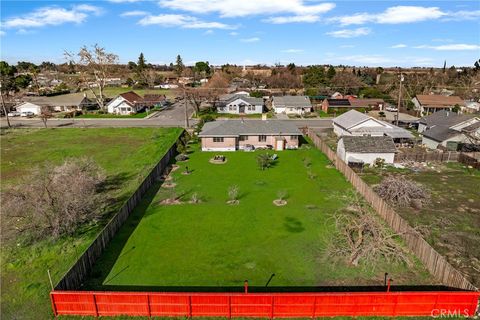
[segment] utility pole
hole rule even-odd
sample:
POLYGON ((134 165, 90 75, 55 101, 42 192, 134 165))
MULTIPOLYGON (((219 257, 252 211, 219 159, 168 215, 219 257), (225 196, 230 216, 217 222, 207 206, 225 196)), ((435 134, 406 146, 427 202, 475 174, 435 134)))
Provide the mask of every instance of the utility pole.
POLYGON ((185 119, 185 129, 188 129, 189 127, 188 113, 187 102, 186 91, 184 86, 183 89, 183 93, 184 103, 185 119))
POLYGON ((401 104, 402 92, 402 83, 404 79, 403 75, 404 74, 400 73, 400 79, 399 92, 397 108, 396 120, 396 124, 398 127, 399 119, 399 112, 401 104))

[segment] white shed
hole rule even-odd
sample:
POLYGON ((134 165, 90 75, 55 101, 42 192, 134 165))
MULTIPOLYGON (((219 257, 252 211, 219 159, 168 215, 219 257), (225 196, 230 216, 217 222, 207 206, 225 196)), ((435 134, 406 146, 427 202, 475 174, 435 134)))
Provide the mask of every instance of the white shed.
POLYGON ((386 163, 393 163, 396 150, 395 145, 392 138, 388 136, 343 136, 339 141, 337 147, 337 154, 345 163, 356 163, 373 164, 377 158, 384 159, 386 163))

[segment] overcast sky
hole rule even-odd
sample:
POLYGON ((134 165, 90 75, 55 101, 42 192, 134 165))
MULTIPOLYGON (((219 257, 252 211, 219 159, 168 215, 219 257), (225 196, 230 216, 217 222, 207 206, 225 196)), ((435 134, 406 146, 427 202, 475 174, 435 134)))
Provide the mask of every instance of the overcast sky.
POLYGON ((445 59, 448 66, 471 66, 475 60, 480 58, 480 1, 329 1, 295 0, 173 0, 142 1, 134 0, 90 1, 9 1, 1 0, 1 58, 11 63, 24 60, 36 62, 47 61, 64 62, 63 50, 75 51, 85 44, 99 43, 109 51, 118 54, 121 62, 135 61, 141 51, 150 63, 167 63, 174 61, 177 54, 181 54, 186 65, 204 59, 213 64, 268 64, 293 62, 300 65, 315 64, 338 64, 378 66, 442 66, 445 59))

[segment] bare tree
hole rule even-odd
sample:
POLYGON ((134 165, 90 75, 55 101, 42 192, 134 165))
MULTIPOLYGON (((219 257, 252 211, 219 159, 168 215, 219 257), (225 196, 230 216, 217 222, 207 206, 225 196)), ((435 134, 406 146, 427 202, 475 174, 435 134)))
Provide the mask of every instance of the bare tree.
POLYGON ((388 176, 378 185, 374 188, 379 196, 395 205, 405 207, 410 205, 420 208, 430 197, 429 191, 424 187, 417 183, 406 179, 400 176, 388 176))
POLYGON ((412 261, 407 251, 398 242, 399 234, 394 233, 381 223, 366 203, 364 203, 358 194, 354 194, 348 197, 350 205, 342 210, 335 213, 333 217, 336 225, 337 232, 331 240, 326 254, 331 257, 344 257, 350 265, 358 266, 361 262, 364 266, 373 268, 379 260, 386 260, 390 262, 405 263, 411 267, 412 261))
POLYGON ((46 129, 47 127, 47 123, 48 119, 52 117, 52 113, 49 108, 50 107, 44 106, 41 107, 40 117, 46 129))
POLYGON ((35 169, 22 183, 6 192, 3 197, 3 209, 5 213, 15 225, 2 228, 3 235, 15 235, 20 234, 32 239, 38 239, 50 236, 54 238, 67 234, 72 234, 83 224, 96 221, 101 216, 102 200, 99 193, 99 189, 106 179, 102 169, 92 160, 87 158, 67 159, 63 164, 58 166, 48 163, 35 169))
POLYGON ((339 72, 335 74, 331 81, 334 86, 338 88, 342 88, 342 94, 344 95, 348 93, 348 89, 351 88, 359 89, 361 87, 365 85, 357 76, 349 72, 343 71, 344 72, 339 72))
POLYGON ((228 188, 228 196, 229 200, 226 202, 229 204, 238 204, 239 202, 239 188, 237 185, 233 185, 228 188))
POLYGON ((105 88, 107 78, 111 76, 112 66, 118 62, 118 56, 115 54, 106 52, 105 48, 101 47, 96 43, 90 50, 87 46, 83 46, 77 54, 65 51, 65 58, 76 67, 80 73, 81 80, 83 85, 90 90, 99 106, 103 111, 105 108, 105 103, 104 86, 105 88))

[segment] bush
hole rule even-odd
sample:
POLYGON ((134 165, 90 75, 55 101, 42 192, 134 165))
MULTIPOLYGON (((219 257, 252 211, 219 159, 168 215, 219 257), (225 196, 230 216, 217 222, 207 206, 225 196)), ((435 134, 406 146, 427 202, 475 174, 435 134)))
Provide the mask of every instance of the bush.
POLYGON ((177 154, 179 155, 175 156, 175 160, 178 161, 185 161, 189 159, 188 155, 181 153, 183 154, 177 154))
POLYGON ((261 170, 265 170, 267 168, 271 167, 271 166, 273 163, 273 161, 271 157, 268 153, 261 153, 263 154, 258 154, 256 158, 258 166, 259 166, 261 170))
POLYGON ((400 176, 397 177, 393 176, 389 176, 382 181, 379 185, 374 188, 380 197, 396 205, 404 207, 408 206, 412 206, 416 208, 420 208, 422 204, 428 200, 430 196, 429 191, 422 186, 412 181, 406 179, 400 176))

